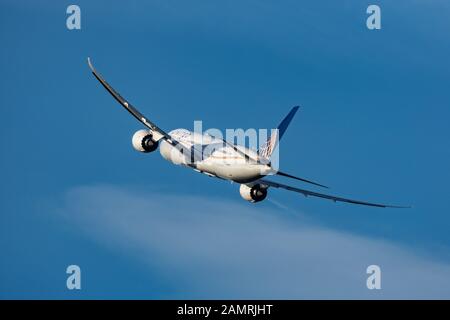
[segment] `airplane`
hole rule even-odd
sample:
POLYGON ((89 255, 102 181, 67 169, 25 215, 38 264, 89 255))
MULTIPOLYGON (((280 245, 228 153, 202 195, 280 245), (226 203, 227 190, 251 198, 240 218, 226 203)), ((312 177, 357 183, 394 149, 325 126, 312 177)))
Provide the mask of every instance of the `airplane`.
POLYGON ((224 139, 207 134, 201 134, 184 129, 176 129, 169 132, 164 131, 141 113, 129 102, 110 86, 95 69, 89 57, 88 65, 93 75, 110 94, 134 117, 147 128, 136 131, 132 138, 132 145, 135 150, 144 153, 150 153, 159 150, 162 157, 173 164, 185 166, 210 177, 226 180, 240 184, 240 194, 243 199, 253 203, 263 201, 267 196, 268 188, 279 188, 302 194, 307 197, 311 196, 339 202, 383 208, 409 208, 409 207, 376 203, 350 199, 316 192, 268 180, 266 176, 279 175, 321 187, 328 188, 322 184, 277 170, 272 167, 270 158, 278 143, 281 139, 299 107, 293 107, 269 138, 256 152, 249 148, 229 142, 224 139))

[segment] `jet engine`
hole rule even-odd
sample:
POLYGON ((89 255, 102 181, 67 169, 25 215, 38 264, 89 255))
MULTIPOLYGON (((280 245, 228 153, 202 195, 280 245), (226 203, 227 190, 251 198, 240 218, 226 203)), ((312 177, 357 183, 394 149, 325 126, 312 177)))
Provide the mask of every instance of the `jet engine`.
POLYGON ((240 189, 240 194, 242 198, 252 203, 259 202, 265 199, 267 195, 267 188, 260 187, 262 186, 258 184, 256 184, 251 187, 248 186, 244 184, 241 184, 240 189))
POLYGON ((134 149, 140 152, 147 153, 155 151, 158 147, 158 142, 153 140, 153 137, 150 131, 142 129, 138 131, 133 135, 132 140, 132 144, 134 149))

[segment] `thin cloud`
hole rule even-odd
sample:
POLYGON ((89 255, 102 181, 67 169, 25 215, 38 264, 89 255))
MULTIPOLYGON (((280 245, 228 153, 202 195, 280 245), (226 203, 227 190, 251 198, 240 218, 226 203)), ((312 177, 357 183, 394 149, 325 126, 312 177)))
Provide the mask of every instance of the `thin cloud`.
POLYGON ((336 231, 313 225, 300 217, 294 218, 279 214, 278 210, 244 203, 226 202, 218 198, 209 198, 153 193, 145 194, 111 186, 76 187, 65 194, 60 212, 69 223, 77 225, 88 236, 104 245, 119 251, 126 257, 151 266, 165 276, 169 275, 184 291, 176 297, 183 298, 388 298, 450 298, 450 266, 440 262, 427 260, 415 255, 408 250, 392 243, 336 231), (382 290, 368 290, 366 286, 366 267, 372 264, 378 264, 382 270, 382 290))

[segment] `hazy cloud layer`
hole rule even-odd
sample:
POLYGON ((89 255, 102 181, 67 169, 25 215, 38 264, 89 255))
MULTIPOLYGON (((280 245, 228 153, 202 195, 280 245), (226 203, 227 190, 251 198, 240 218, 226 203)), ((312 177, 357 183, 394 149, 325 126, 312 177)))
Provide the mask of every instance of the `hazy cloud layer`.
POLYGON ((76 187, 66 193, 60 211, 68 223, 76 225, 96 241, 123 254, 125 259, 136 259, 158 271, 162 278, 170 279, 179 286, 181 294, 175 295, 180 298, 450 298, 450 266, 437 261, 430 261, 394 244, 319 227, 304 222, 300 214, 296 217, 284 214, 282 209, 268 209, 263 206, 198 197, 137 192, 109 186, 76 187), (380 265, 382 272, 382 290, 367 290, 366 285, 366 267, 372 264, 380 265))

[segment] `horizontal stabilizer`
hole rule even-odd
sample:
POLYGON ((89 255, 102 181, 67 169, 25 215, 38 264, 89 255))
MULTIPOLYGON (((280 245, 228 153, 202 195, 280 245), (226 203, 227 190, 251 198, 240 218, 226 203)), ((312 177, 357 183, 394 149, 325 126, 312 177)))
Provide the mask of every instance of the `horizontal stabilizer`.
POLYGON ((279 171, 275 174, 278 175, 294 179, 301 181, 318 186, 325 188, 330 188, 326 186, 313 181, 298 177, 292 175, 279 171))

